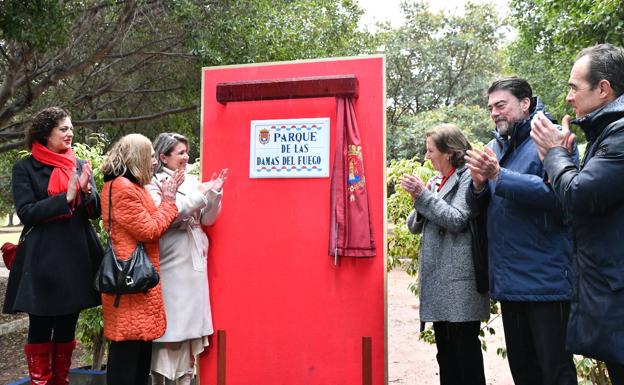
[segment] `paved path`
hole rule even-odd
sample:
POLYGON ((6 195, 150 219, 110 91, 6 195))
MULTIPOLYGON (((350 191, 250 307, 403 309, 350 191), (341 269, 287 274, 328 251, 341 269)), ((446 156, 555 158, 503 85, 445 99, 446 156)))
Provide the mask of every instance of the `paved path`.
MULTIPOLYGON (((418 299, 409 291, 408 286, 413 279, 403 272, 396 270, 388 273, 388 385, 439 385, 438 366, 435 357, 436 350, 435 346, 418 340, 419 323, 418 314, 418 299)), ((513 385, 507 361, 496 354, 497 347, 504 347, 504 341, 502 323, 498 317, 492 324, 496 331, 496 335, 486 337, 487 351, 484 356, 487 385, 513 385)))

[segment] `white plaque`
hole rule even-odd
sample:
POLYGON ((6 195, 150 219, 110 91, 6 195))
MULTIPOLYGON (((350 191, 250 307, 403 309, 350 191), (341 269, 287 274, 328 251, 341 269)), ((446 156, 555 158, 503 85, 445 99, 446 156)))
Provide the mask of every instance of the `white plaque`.
POLYGON ((251 120, 250 161, 250 178, 316 178, 329 176, 330 118, 310 118, 308 119, 261 120, 251 120))

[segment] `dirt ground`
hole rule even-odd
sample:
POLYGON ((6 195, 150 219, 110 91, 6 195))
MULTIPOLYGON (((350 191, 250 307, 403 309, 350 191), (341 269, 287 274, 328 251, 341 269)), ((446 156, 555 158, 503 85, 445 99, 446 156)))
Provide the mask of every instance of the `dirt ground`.
MULTIPOLYGON (((21 378, 28 377, 28 372, 26 361, 24 357, 23 348, 27 338, 27 330, 22 330, 0 336, 0 384, 7 384, 21 378)), ((73 359, 73 367, 80 367, 85 365, 85 352, 80 344, 74 352, 73 359)), ((0 323, 4 324, 27 316, 24 314, 8 315, 0 313, 0 323)), ((7 281, 7 277, 0 277, 0 311, 4 303, 5 293, 7 281)))
MULTIPOLYGON (((389 273, 387 278, 388 300, 388 385, 439 385, 438 368, 435 356, 435 346, 418 340, 419 321, 418 316, 418 299, 408 290, 408 286, 412 279, 406 273, 397 270, 389 273)), ((5 384, 20 378, 27 376, 27 369, 23 354, 23 345, 26 339, 26 330, 5 335, 0 337, 0 384, 5 384)), ((496 348, 504 346, 501 321, 497 320, 492 323, 497 335, 487 336, 486 341, 488 349, 484 356, 487 385, 513 385, 507 361, 496 355, 496 348)), ((82 358, 84 351, 80 346, 74 354, 73 367, 83 366, 85 362, 82 358)), ((4 301, 4 289, 6 285, 7 278, 0 278, 0 308, 4 301)), ((0 316, 0 322, 8 322, 14 320, 16 316, 5 316, 0 316)))
MULTIPOLYGON (((418 300, 408 289, 408 285, 414 280, 403 271, 395 270, 388 273, 387 281, 388 313, 388 384, 413 385, 439 385, 438 365, 435 357, 436 351, 435 346, 419 340, 419 305, 418 300)), ((507 361, 496 354, 497 348, 504 347, 504 339, 502 325, 500 317, 490 324, 495 329, 496 334, 492 336, 486 335, 487 352, 484 352, 484 361, 487 385, 514 385, 507 361)))

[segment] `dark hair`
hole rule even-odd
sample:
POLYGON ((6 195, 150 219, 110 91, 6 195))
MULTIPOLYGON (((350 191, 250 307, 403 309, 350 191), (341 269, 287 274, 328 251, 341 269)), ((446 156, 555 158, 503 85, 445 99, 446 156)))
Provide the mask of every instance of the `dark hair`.
POLYGON ((153 142, 152 146, 153 146, 158 164, 154 169, 154 173, 160 172, 164 165, 159 155, 163 154, 166 156, 170 156, 175 146, 179 143, 184 143, 189 151, 189 143, 188 139, 184 136, 180 134, 174 133, 160 133, 157 137, 153 142))
POLYGON ((624 93, 624 48, 610 44, 599 44, 594 46, 586 48, 580 51, 576 58, 578 60, 585 56, 589 56, 589 70, 586 78, 593 90, 598 85, 601 80, 608 80, 617 98, 624 93))
POLYGON ((515 97, 519 100, 523 100, 523 99, 528 97, 530 101, 529 111, 533 110, 535 106, 535 102, 533 98, 532 89, 530 85, 527 80, 513 76, 514 77, 509 77, 498 79, 492 82, 487 92, 488 95, 496 91, 503 90, 507 90, 515 97))
POLYGON ((49 107, 40 111, 34 115, 29 126, 26 128, 26 145, 28 149, 32 149, 32 145, 35 140, 45 146, 47 143, 47 139, 54 128, 58 126, 60 120, 70 116, 69 112, 63 108, 59 107, 49 107))
POLYGON ((465 165, 465 160, 464 158, 466 151, 472 149, 470 144, 458 126, 453 124, 441 124, 429 130, 425 134, 427 138, 431 137, 436 147, 440 152, 450 154, 450 161, 452 166, 456 168, 465 165))

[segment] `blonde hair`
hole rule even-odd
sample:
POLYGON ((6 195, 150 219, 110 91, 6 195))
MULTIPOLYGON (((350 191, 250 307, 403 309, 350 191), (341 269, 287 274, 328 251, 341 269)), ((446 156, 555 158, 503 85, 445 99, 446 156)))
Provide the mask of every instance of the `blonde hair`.
POLYGON ((152 145, 148 138, 140 134, 128 134, 117 141, 112 147, 108 153, 107 157, 101 166, 101 170, 105 175, 122 176, 128 171, 136 178, 140 185, 145 185, 149 183, 151 178, 152 145))

